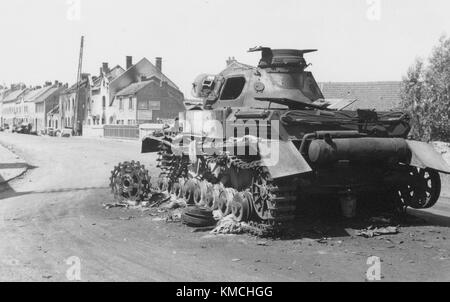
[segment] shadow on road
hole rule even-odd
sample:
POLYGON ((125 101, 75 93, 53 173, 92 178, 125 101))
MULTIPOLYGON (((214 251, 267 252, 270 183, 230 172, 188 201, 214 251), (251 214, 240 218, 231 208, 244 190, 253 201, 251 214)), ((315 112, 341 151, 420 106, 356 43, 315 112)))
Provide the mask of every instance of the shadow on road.
POLYGON ((288 240, 306 238, 316 239, 331 238, 338 238, 355 236, 355 231, 371 228, 380 228, 392 226, 401 228, 406 227, 425 226, 450 227, 450 217, 417 210, 408 209, 406 213, 400 214, 389 211, 377 209, 362 209, 355 218, 349 219, 343 218, 338 205, 329 202, 327 205, 319 204, 309 205, 309 207, 304 207, 301 212, 298 212, 295 222, 280 236, 280 240, 288 240))
POLYGON ((0 200, 2 200, 10 198, 19 197, 24 195, 37 194, 46 194, 61 193, 81 191, 106 189, 110 188, 107 186, 90 187, 74 188, 68 188, 54 189, 38 191, 32 191, 18 192, 13 189, 9 184, 5 183, 0 185, 0 200))
MULTIPOLYGON (((1 173, 1 170, 12 169, 23 169, 32 170, 38 168, 35 166, 33 166, 26 163, 0 163, 0 171, 1 173)), ((0 172, 0 185, 5 184, 5 181, 0 172)))

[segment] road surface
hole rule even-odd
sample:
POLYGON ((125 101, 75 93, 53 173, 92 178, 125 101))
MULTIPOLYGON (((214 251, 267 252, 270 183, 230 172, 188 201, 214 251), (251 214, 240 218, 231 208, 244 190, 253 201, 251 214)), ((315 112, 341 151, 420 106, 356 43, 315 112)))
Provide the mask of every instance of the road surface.
POLYGON ((71 281, 79 278, 83 281, 365 281, 369 257, 374 256, 381 258, 382 281, 417 281, 450 280, 449 207, 445 202, 439 204, 438 213, 414 212, 427 220, 401 227, 400 234, 367 239, 354 236, 355 229, 351 224, 340 223, 331 231, 327 230, 327 239, 318 241, 316 229, 305 232, 312 236, 296 236, 283 240, 264 240, 246 235, 234 236, 213 236, 206 233, 196 233, 181 224, 158 221, 141 211, 120 209, 104 209, 103 204, 113 201, 107 184, 110 171, 117 162, 127 160, 140 160, 156 175, 153 155, 141 155, 139 142, 76 138, 37 137, 14 134, 0 133, 0 144, 11 147, 30 165, 30 169, 24 176, 0 187, 0 281, 71 281))

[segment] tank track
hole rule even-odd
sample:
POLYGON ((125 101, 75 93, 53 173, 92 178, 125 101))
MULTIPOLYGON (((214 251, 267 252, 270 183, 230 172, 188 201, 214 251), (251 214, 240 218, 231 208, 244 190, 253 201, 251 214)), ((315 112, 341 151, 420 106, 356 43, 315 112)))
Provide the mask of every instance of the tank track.
MULTIPOLYGON (((252 187, 237 191, 233 188, 229 187, 223 187, 221 191, 228 189, 235 194, 252 194, 253 199, 258 198, 258 203, 252 202, 252 216, 247 220, 248 228, 247 232, 257 236, 272 236, 276 235, 283 229, 289 225, 295 218, 297 187, 293 179, 283 180, 283 182, 271 179, 267 169, 260 160, 246 161, 238 157, 225 155, 211 156, 204 159, 207 164, 217 164, 222 169, 233 168, 239 171, 244 169, 252 172, 254 179, 258 179, 261 184, 259 191, 264 193, 258 195, 252 187), (255 209, 257 204, 259 207, 257 212, 255 209)), ((189 159, 181 156, 176 156, 172 154, 162 144, 158 159, 161 172, 158 181, 158 187, 162 190, 166 190, 170 191, 174 184, 182 182, 186 183, 190 180, 188 171, 189 159)), ((204 170, 198 173, 196 180, 204 182, 206 186, 212 187, 218 183, 218 179, 210 175, 209 171, 204 170)), ((210 209, 217 209, 217 204, 214 204, 210 209)), ((190 200, 185 200, 188 204, 190 200)))

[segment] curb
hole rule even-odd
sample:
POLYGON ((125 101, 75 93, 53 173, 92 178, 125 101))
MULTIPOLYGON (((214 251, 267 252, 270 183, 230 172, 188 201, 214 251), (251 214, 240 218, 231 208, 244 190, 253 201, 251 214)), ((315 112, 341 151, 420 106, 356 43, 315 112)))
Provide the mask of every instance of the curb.
POLYGON ((0 167, 2 163, 3 164, 22 164, 26 167, 16 168, 8 168, 0 169, 0 185, 5 184, 22 176, 29 170, 29 166, 24 160, 2 144, 0 144, 0 167), (9 171, 4 172, 8 169, 9 171))

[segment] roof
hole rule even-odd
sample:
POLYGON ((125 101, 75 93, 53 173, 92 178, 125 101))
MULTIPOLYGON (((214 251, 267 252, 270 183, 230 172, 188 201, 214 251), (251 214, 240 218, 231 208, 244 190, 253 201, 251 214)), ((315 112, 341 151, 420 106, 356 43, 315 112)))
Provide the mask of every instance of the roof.
POLYGON ((57 105, 46 114, 49 115, 59 114, 59 105, 57 105))
POLYGON ((155 67, 147 58, 144 58, 131 67, 112 81, 110 82, 111 105, 113 101, 113 97, 119 92, 130 85, 130 84, 139 82, 141 77, 144 76, 148 78, 155 76, 162 79, 163 81, 167 82, 170 86, 179 91, 179 87, 166 76, 155 67))
MULTIPOLYGON (((118 77, 126 71, 119 65, 117 65, 109 71, 106 75, 106 77, 109 81, 113 81, 114 79, 118 77)), ((93 80, 94 87, 92 88, 96 88, 101 86, 102 78, 103 80, 103 75, 100 75, 93 80)))
POLYGON ((3 101, 3 103, 12 102, 17 100, 23 93, 27 91, 27 89, 19 89, 21 90, 17 90, 13 91, 6 96, 3 101))
POLYGON ((34 101, 35 103, 39 103, 44 101, 49 97, 55 93, 63 89, 60 88, 62 87, 56 87, 52 86, 52 87, 37 97, 34 101))
POLYGON ((231 72, 242 70, 255 69, 256 67, 243 63, 234 60, 219 74, 225 75, 231 72))
POLYGON ((127 96, 136 94, 138 91, 145 87, 152 82, 154 82, 154 80, 146 80, 148 81, 137 82, 139 83, 134 83, 128 86, 116 94, 116 97, 121 96, 127 96))
POLYGON ((25 95, 24 98, 24 102, 31 102, 40 95, 46 91, 51 88, 51 86, 47 86, 47 87, 40 88, 28 91, 25 95))
MULTIPOLYGON (((68 88, 64 90, 63 94, 68 94, 76 92, 77 88, 77 83, 74 84, 68 88)), ((82 88, 89 82, 89 78, 85 78, 87 79, 80 80, 78 88, 82 88)))
POLYGON ((346 109, 352 110, 359 109, 375 109, 379 111, 388 111, 399 107, 401 100, 401 88, 402 82, 398 81, 386 81, 382 82, 337 82, 319 83, 319 85, 325 98, 334 99, 355 99, 359 100, 346 109))

